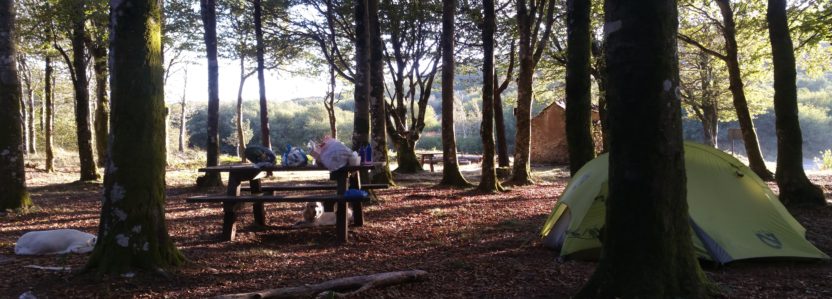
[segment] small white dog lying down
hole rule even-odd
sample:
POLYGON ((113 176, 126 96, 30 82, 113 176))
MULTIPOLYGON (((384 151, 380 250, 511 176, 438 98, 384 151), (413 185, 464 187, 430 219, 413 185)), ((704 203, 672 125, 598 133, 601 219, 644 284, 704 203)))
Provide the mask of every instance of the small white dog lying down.
POLYGON ((18 239, 15 245, 15 254, 20 255, 45 255, 73 253, 88 253, 92 251, 95 245, 96 240, 96 236, 91 234, 72 229, 57 229, 59 230, 38 231, 34 231, 26 233, 18 239))
MULTIPOLYGON (((295 224, 296 227, 317 226, 330 226, 336 224, 336 212, 324 212, 323 206, 321 202, 308 202, 305 206, 303 213, 304 220, 295 224)), ((353 214, 351 208, 347 207, 347 218, 350 223, 353 219, 353 214)), ((337 211, 337 204, 335 208, 337 211)))

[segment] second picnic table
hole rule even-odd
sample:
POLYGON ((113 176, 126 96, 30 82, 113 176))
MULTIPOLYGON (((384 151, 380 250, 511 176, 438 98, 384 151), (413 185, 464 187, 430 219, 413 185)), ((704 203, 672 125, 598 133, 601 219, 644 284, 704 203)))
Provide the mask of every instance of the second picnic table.
POLYGON ((348 223, 347 214, 347 203, 351 203, 353 210, 353 222, 355 226, 362 226, 364 221, 362 203, 368 197, 345 197, 344 193, 349 189, 371 189, 386 188, 387 184, 372 184, 362 186, 360 177, 375 166, 370 164, 354 166, 346 166, 330 173, 330 179, 336 181, 336 185, 296 186, 263 186, 261 179, 268 176, 273 172, 312 171, 330 171, 320 166, 288 167, 279 165, 259 167, 252 164, 238 164, 200 168, 199 172, 207 172, 228 173, 228 182, 225 195, 213 196, 197 196, 188 198, 187 202, 212 202, 223 203, 223 219, 222 240, 227 241, 235 240, 237 214, 243 203, 249 202, 253 203, 253 213, 255 224, 260 225, 265 225, 266 214, 264 202, 324 202, 325 210, 331 211, 334 204, 337 204, 336 215, 336 234, 339 242, 347 242, 348 223), (302 191, 333 190, 337 193, 333 195, 289 196, 275 196, 274 191, 302 191), (249 190, 252 195, 241 195, 241 190, 249 190), (241 185, 247 180, 249 187, 244 189, 241 185))

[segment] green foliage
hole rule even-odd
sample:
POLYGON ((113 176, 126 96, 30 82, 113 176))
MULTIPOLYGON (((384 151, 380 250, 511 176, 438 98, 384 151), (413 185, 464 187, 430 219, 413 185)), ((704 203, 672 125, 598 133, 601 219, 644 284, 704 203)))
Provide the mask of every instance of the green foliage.
POLYGON ((827 149, 827 150, 820 152, 820 157, 816 157, 814 160, 820 170, 832 170, 832 149, 827 149))

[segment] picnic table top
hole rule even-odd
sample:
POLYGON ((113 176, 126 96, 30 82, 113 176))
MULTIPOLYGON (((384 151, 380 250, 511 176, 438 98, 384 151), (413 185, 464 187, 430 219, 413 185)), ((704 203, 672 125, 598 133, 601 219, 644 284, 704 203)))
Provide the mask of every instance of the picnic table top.
POLYGON ((417 152, 417 154, 422 155, 436 155, 443 154, 443 152, 439 151, 430 151, 426 152, 417 152))
MULTIPOLYGON (((205 167, 197 169, 200 172, 234 172, 261 171, 271 171, 275 172, 284 171, 331 171, 322 165, 298 166, 300 167, 276 165, 272 166, 265 166, 259 167, 254 164, 230 164, 228 165, 224 165, 205 167)), ((376 166, 375 163, 366 163, 358 166, 346 166, 340 169, 348 171, 371 170, 376 166)))

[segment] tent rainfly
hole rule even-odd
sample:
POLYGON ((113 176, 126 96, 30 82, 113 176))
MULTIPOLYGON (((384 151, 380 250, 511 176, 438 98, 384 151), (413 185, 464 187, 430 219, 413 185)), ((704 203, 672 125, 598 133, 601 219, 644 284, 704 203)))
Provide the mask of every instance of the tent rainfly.
MULTIPOLYGON (((685 142, 685 163, 687 178, 687 198, 694 246, 700 258, 723 264, 738 260, 758 258, 784 258, 829 259, 827 255, 819 250, 805 239, 805 230, 789 213, 763 181, 746 166, 732 156, 714 148, 694 143, 685 142)), ((608 194, 608 155, 604 154, 586 164, 573 178, 554 207, 541 232, 544 246, 561 251, 559 255, 577 258, 597 258, 600 252, 601 244, 598 238, 605 221, 605 204, 608 194)))

